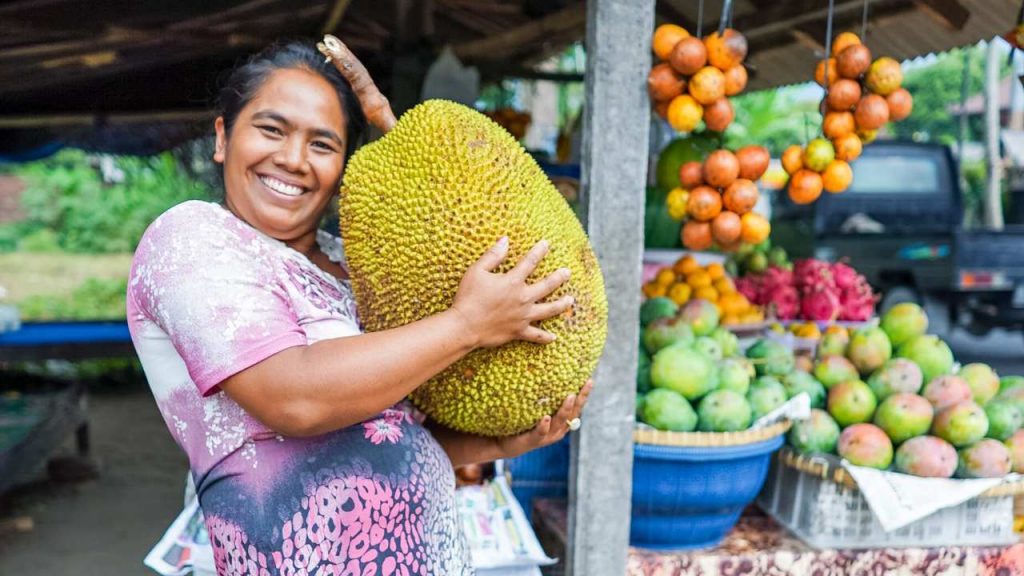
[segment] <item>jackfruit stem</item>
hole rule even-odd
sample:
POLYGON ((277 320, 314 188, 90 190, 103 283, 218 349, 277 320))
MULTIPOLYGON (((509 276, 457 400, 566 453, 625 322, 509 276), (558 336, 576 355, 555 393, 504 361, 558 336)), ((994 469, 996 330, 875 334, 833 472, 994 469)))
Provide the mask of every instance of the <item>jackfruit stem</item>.
POLYGON ((368 122, 386 134, 393 128, 397 121, 395 116, 386 97, 380 92, 366 69, 345 44, 333 35, 327 34, 317 45, 318 50, 337 68, 342 75, 351 85, 359 101, 363 112, 368 122))

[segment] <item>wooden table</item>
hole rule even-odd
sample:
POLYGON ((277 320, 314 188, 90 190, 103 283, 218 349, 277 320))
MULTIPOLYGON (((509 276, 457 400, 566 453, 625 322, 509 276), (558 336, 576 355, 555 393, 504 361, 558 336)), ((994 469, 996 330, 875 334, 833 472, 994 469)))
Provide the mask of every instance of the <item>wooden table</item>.
MULTIPOLYGON (((1024 544, 1001 547, 959 547, 858 550, 819 550, 809 547, 771 519, 753 508, 748 508, 737 525, 718 547, 699 551, 667 552, 630 548, 626 576, 724 576, 739 575, 804 576, 877 575, 881 576, 958 575, 1024 576, 1024 544)), ((560 500, 538 499, 534 501, 533 522, 537 535, 548 554, 554 557, 564 558, 567 523, 566 502, 560 500)), ((557 566, 547 573, 553 576, 562 574, 557 566)))

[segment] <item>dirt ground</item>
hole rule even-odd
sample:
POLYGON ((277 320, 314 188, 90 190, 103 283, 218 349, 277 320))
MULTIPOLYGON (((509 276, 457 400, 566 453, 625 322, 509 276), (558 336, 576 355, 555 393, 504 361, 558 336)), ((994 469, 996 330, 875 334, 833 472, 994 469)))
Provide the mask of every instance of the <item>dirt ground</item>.
MULTIPOLYGON (((99 467, 99 477, 79 483, 51 481, 42 473, 38 482, 14 489, 0 499, 0 525, 19 517, 31 517, 34 528, 24 533, 9 528, 0 531, 0 575, 26 575, 125 576, 155 574, 142 564, 145 555, 181 509, 187 459, 172 441, 147 387, 141 384, 89 391, 89 420, 91 427, 92 454, 99 467)), ((69 440, 62 452, 74 454, 73 445, 69 440)))

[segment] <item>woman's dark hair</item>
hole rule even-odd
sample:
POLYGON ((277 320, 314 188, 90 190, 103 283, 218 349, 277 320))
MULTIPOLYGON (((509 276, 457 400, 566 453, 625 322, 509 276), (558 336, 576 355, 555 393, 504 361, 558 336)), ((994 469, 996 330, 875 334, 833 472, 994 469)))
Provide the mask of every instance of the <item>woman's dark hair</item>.
POLYGON ((291 41, 286 43, 274 44, 249 58, 246 62, 233 70, 220 90, 218 108, 224 122, 226 132, 230 134, 240 112, 254 97, 272 72, 282 69, 301 69, 316 73, 325 79, 336 90, 346 122, 346 159, 352 155, 366 128, 366 121, 357 98, 349 84, 331 63, 325 62, 325 58, 315 49, 313 41, 291 41))

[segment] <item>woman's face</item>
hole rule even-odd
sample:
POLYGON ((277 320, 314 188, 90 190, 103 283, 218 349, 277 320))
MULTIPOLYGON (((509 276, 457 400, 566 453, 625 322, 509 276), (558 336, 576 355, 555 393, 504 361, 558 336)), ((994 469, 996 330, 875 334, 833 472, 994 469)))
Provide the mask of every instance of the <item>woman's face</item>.
POLYGON ((338 96, 330 84, 316 73, 300 69, 280 69, 270 73, 256 95, 240 112, 230 134, 226 133, 223 118, 218 117, 215 123, 217 140, 214 160, 223 164, 226 200, 228 207, 245 221, 267 235, 287 243, 313 234, 325 209, 338 188, 345 161, 345 119, 338 96))

